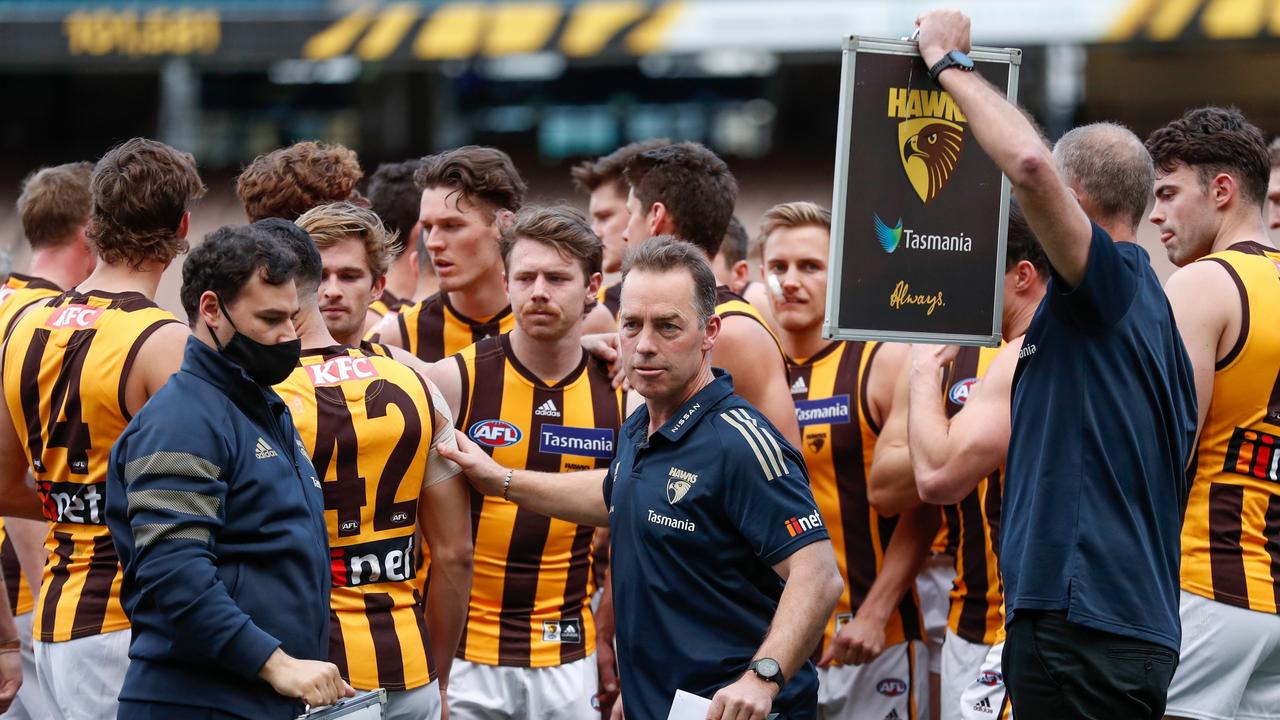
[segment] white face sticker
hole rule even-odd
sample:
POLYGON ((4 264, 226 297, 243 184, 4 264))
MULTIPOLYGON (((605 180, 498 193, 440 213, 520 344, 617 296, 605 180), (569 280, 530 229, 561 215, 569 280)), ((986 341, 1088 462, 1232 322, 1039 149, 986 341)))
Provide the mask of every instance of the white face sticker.
POLYGON ((784 298, 784 294, 779 280, 777 275, 773 273, 768 273, 766 277, 766 281, 769 289, 777 302, 782 302, 784 298))

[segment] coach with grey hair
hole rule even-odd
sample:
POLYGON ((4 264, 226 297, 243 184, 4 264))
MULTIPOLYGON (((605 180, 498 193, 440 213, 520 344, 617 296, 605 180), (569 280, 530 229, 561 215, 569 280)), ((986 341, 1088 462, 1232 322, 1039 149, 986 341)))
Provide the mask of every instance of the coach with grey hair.
POLYGON ((531 510, 582 524, 608 525, 612 532, 612 576, 624 709, 613 714, 636 720, 663 720, 678 689, 713 699, 709 719, 762 720, 771 712, 786 720, 816 719, 817 677, 809 656, 843 587, 827 532, 811 493, 802 455, 755 409, 734 393, 731 377, 709 364, 721 321, 714 313, 716 281, 701 249, 663 235, 647 240, 626 259, 620 309, 621 355, 629 383, 646 401, 623 424, 614 461, 603 478, 599 471, 564 474, 506 470, 463 437, 453 458, 482 493, 502 496, 531 510))
POLYGON ((931 11, 919 17, 919 49, 932 77, 960 105, 975 139, 1006 175, 1054 270, 1047 292, 1025 336, 1016 372, 1001 531, 1000 564, 1005 586, 1008 636, 1002 660, 1009 694, 1019 716, 1039 718, 1161 718, 1180 643, 1178 601, 1180 527, 1188 485, 1184 471, 1196 430, 1197 411, 1191 365, 1167 301, 1145 251, 1132 241, 1155 181, 1151 159, 1138 139, 1119 125, 1088 126, 1064 137, 1053 155, 1028 118, 971 69, 969 19, 957 11, 931 11))

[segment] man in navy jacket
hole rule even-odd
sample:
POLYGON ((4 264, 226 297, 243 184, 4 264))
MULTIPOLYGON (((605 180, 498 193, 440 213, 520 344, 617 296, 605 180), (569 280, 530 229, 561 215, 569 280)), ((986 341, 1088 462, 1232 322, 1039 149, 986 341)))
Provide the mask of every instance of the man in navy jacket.
POLYGON ((353 692, 326 658, 330 583, 322 489, 284 403, 270 387, 291 372, 301 350, 290 318, 297 312, 293 252, 255 227, 225 227, 211 234, 184 262, 181 296, 193 330, 181 368, 132 420, 112 449, 106 516, 124 568, 123 603, 132 623, 131 662, 120 696, 119 718, 204 717, 290 720, 310 705, 329 704, 353 692))

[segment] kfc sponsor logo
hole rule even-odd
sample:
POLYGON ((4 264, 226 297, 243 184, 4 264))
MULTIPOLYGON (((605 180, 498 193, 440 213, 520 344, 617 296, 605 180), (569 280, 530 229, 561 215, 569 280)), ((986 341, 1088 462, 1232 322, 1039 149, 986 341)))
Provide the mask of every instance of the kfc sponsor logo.
POLYGON ((46 322, 45 326, 50 329, 86 329, 92 327, 103 312, 103 308, 77 304, 70 304, 55 311, 46 322))
POLYGON ((315 387, 336 385, 349 380, 366 380, 375 378, 379 375, 370 358, 362 357, 340 356, 331 359, 319 364, 304 366, 315 387))

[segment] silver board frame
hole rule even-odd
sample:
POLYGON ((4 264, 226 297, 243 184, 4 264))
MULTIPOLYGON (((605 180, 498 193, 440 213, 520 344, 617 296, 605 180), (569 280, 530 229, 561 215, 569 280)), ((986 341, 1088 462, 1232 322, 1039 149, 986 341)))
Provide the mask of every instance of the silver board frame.
MULTIPOLYGON (((998 230, 996 263, 993 269, 994 301, 991 334, 981 335, 898 331, 839 327, 836 322, 842 285, 845 223, 849 173, 848 165, 850 148, 855 64, 858 53, 868 53, 919 56, 918 43, 909 40, 848 36, 843 41, 831 230, 828 263, 828 282, 823 330, 823 338, 838 340, 864 340, 996 347, 1002 342, 1002 313, 1003 279, 1007 240, 1007 222, 1001 222, 998 230)), ((1008 63, 1009 69, 1007 99, 1016 104, 1018 79, 1022 53, 1019 49, 976 46, 967 54, 975 61, 1008 63)), ((1007 176, 1001 175, 999 215, 1003 220, 1008 218, 1010 185, 1007 176)))

